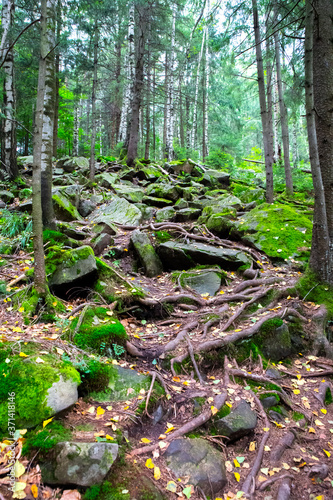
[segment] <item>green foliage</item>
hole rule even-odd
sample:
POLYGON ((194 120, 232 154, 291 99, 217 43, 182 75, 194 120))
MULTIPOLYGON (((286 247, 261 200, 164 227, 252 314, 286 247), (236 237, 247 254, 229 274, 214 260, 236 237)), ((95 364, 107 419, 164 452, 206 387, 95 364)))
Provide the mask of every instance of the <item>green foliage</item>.
POLYGON ((26 248, 32 236, 32 224, 31 217, 27 214, 14 211, 2 210, 0 213, 0 253, 10 253, 16 250, 26 248))
POLYGON ((235 167, 235 160, 230 154, 225 152, 220 149, 210 150, 208 157, 205 159, 205 163, 215 169, 224 171, 233 172, 235 167))
POLYGON ((84 395, 89 394, 93 392, 102 392, 106 390, 110 381, 117 377, 117 371, 112 365, 100 362, 99 360, 85 357, 78 361, 73 363, 74 367, 77 369, 81 376, 82 384, 80 388, 80 392, 84 395))
POLYGON ((116 161, 116 157, 112 156, 103 156, 101 155, 97 157, 97 161, 103 163, 103 164, 107 164, 108 162, 112 162, 116 161))
POLYGON ((333 318, 333 287, 328 284, 319 281, 315 274, 309 269, 307 269, 304 275, 303 275, 295 286, 295 290, 303 300, 311 301, 318 304, 322 304, 326 306, 329 315, 329 319, 333 318))
POLYGON ((156 239, 159 243, 163 243, 168 241, 173 238, 171 236, 167 231, 163 231, 163 230, 161 231, 156 231, 155 235, 156 239))
POLYGON ((83 499, 86 500, 130 500, 130 496, 129 493, 123 493, 124 486, 120 485, 115 487, 113 487, 111 483, 106 481, 100 485, 95 485, 88 488, 85 493, 83 499))
POLYGON ((62 423, 58 421, 53 421, 44 428, 38 428, 34 430, 29 432, 24 443, 22 452, 24 456, 33 450, 39 450, 43 453, 47 452, 60 442, 70 440, 72 436, 72 432, 68 428, 64 427, 62 423))

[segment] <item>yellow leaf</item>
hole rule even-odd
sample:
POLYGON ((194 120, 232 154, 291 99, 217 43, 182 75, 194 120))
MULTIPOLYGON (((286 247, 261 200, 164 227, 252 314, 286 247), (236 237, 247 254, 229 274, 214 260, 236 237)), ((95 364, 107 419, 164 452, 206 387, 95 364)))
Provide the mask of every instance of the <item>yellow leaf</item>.
POLYGON ((159 439, 162 440, 166 438, 166 435, 164 434, 160 434, 159 439))
POLYGON ((213 416, 214 415, 218 412, 218 410, 215 406, 211 406, 211 410, 213 416))
POLYGON ((58 303, 59 302, 55 301, 51 304, 55 307, 56 307, 58 303))
POLYGON ((141 442, 144 443, 149 443, 152 441, 146 438, 141 438, 141 442))
POLYGON ((297 374, 296 376, 299 381, 302 377, 300 374, 297 374))
POLYGON ((175 382, 180 382, 180 378, 177 376, 176 376, 171 379, 175 382))
POLYGON ((38 488, 34 483, 31 487, 31 492, 34 498, 38 498, 38 488))
POLYGON ((238 459, 234 459, 234 463, 235 467, 240 467, 240 465, 238 461, 236 460, 238 459))
POLYGON ((309 427, 308 432, 311 433, 316 433, 315 429, 313 427, 309 427))
POLYGON ((95 413, 95 408, 96 407, 92 406, 87 410, 87 413, 91 414, 95 413))
POLYGON ((283 428, 286 426, 282 424, 275 421, 274 420, 274 424, 279 428, 283 428))
POLYGON ((56 350, 59 355, 60 355, 64 354, 64 350, 60 349, 61 348, 56 347, 56 350))
POLYGON ((315 422, 316 425, 319 426, 323 426, 324 425, 323 422, 322 422, 318 419, 316 419, 315 422))
POLYGON ((294 391, 293 389, 293 393, 296 395, 300 394, 300 390, 299 389, 295 389, 294 391))
POLYGON ((263 432, 267 432, 271 429, 270 428, 266 427, 262 429, 265 431, 263 432))
POLYGON ((250 442, 249 449, 249 451, 255 451, 256 447, 256 442, 250 442))
POLYGON ((113 312, 112 311, 108 311, 105 313, 109 316, 113 316, 113 312))
POLYGON ((24 312, 25 308, 24 310, 24 307, 21 307, 19 308, 19 312, 22 312, 20 313, 24 312))
POLYGON ((238 329, 234 330, 234 332, 238 332, 243 331, 241 329, 238 329))
POLYGON ((15 477, 18 478, 24 474, 25 470, 25 468, 22 463, 17 460, 15 463, 14 467, 15 477))
POLYGON ((168 428, 165 432, 165 434, 166 434, 174 430, 174 426, 172 426, 168 428))
POLYGON ((327 410, 326 409, 322 409, 320 410, 323 414, 327 414, 327 410))
POLYGON ((238 483, 240 480, 240 474, 238 472, 234 472, 234 475, 238 483))
POLYGON ((156 466, 154 468, 154 478, 155 480, 159 480, 161 476, 160 468, 156 466))
POLYGON ((177 490, 177 486, 175 482, 173 481, 169 481, 167 484, 166 489, 171 492, 175 493, 177 490))
POLYGON ((47 420, 43 421, 43 428, 47 426, 53 419, 55 417, 53 417, 47 420))
POLYGON ((153 469, 155 466, 153 462, 152 463, 152 458, 151 460, 150 458, 146 460, 145 466, 150 469, 153 469))
POLYGON ((107 437, 105 438, 109 440, 113 440, 115 439, 111 436, 107 434, 105 437, 107 437))
POLYGON ((263 482, 267 480, 267 478, 261 475, 258 477, 258 480, 259 482, 263 482))
POLYGON ((328 451, 324 449, 323 450, 327 456, 329 458, 331 455, 332 454, 328 451))
POLYGON ((21 357, 27 357, 29 356, 24 353, 24 352, 20 352, 19 355, 21 357))
POLYGON ((98 417, 102 416, 105 412, 105 410, 101 407, 99 406, 97 409, 96 413, 96 417, 98 417))
MULTIPOLYGON (((25 491, 21 490, 20 491, 16 491, 13 495, 12 498, 15 499, 24 499, 26 498, 26 494, 25 491)), ((22 483, 25 484, 26 486, 26 483, 22 483)))

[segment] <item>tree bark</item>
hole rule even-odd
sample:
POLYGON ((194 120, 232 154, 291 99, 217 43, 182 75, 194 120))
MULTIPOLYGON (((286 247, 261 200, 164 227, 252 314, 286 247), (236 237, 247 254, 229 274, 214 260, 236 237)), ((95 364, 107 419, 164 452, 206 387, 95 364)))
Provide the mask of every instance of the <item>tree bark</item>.
MULTIPOLYGON (((60 52, 56 48, 55 63, 55 93, 54 116, 53 141, 53 155, 56 159, 57 156, 58 136, 59 111, 59 99, 60 77, 60 52)), ((61 30, 61 0, 58 0, 57 5, 57 17, 56 40, 58 44, 60 40, 61 30)))
POLYGON ((56 0, 46 0, 47 10, 46 14, 47 18, 47 27, 45 37, 46 39, 44 47, 45 61, 45 80, 44 101, 43 116, 42 139, 41 164, 41 178, 42 200, 43 226, 52 229, 56 229, 54 214, 52 195, 52 166, 53 144, 54 122, 55 94, 55 59, 54 55, 55 39, 56 0))
POLYGON ((269 146, 269 134, 266 103, 264 74, 262 54, 261 45, 261 41, 258 15, 257 0, 252 0, 254 27, 256 50, 256 56, 258 79, 259 96, 262 126, 263 132, 263 138, 265 161, 266 183, 266 203, 273 203, 273 160, 269 146))
POLYGON ((208 142, 208 103, 209 81, 209 38, 208 23, 208 19, 210 8, 210 0, 207 0, 207 9, 205 31, 205 45, 206 43, 205 52, 204 89, 203 110, 203 145, 202 149, 203 153, 203 161, 207 157, 209 153, 208 142))
POLYGON ((147 82, 146 101, 147 99, 146 106, 146 131, 145 152, 145 159, 148 160, 150 151, 150 104, 151 82, 151 51, 150 47, 151 29, 150 23, 149 22, 148 33, 148 49, 147 72, 147 82))
POLYGON ((269 138, 269 145, 270 155, 273 159, 274 164, 274 141, 273 118, 273 85, 274 85, 272 80, 273 76, 273 59, 271 39, 270 37, 267 37, 269 33, 270 22, 269 16, 267 16, 266 21, 266 35, 267 39, 266 44, 266 71, 267 81, 266 85, 267 89, 267 123, 269 138))
POLYGON ((78 150, 79 142, 78 137, 79 139, 79 102, 75 104, 74 114, 74 118, 73 135, 73 156, 77 156, 79 155, 78 150))
POLYGON ((96 99, 97 81, 98 57, 99 30, 97 19, 96 17, 94 28, 94 50, 93 75, 92 98, 92 120, 91 145, 90 149, 89 170, 89 178, 91 182, 94 182, 95 176, 95 149, 97 129, 96 99))
POLYGON ((204 29, 201 47, 198 60, 196 79, 195 86, 195 95, 193 113, 192 135, 192 139, 191 148, 195 149, 196 146, 198 141, 197 134, 197 125, 198 119, 197 115, 198 99, 199 86, 200 74, 200 68, 203 54, 206 32, 204 29))
POLYGON ((1 164, 0 173, 2 178, 15 179, 19 174, 17 165, 16 150, 16 123, 15 119, 16 111, 16 101, 14 79, 14 54, 13 49, 9 50, 11 42, 11 28, 13 23, 14 7, 14 1, 10 0, 4 0, 2 10, 2 24, 3 34, 1 44, 0 60, 7 54, 6 59, 3 65, 4 73, 4 80, 3 109, 4 117, 2 125, 1 164))
MULTIPOLYGON (((314 8, 312 0, 306 0, 305 47, 305 85, 306 107, 307 127, 311 167, 315 196, 315 201, 311 252, 310 259, 310 268, 315 272, 319 279, 332 283, 333 279, 332 264, 332 238, 329 230, 328 215, 328 209, 333 209, 332 200, 328 199, 328 207, 325 193, 322 166, 323 161, 323 170, 325 172, 324 157, 319 155, 319 149, 326 140, 323 136, 323 132, 320 128, 321 122, 319 119, 316 125, 316 117, 315 104, 319 105, 322 113, 321 106, 325 103, 318 103, 322 98, 315 94, 321 91, 321 85, 320 78, 325 78, 326 72, 325 61, 321 61, 320 66, 314 57, 322 57, 320 53, 320 43, 318 39, 317 40, 319 19, 323 22, 322 16, 316 18, 316 25, 314 21, 314 8), (321 143, 319 147, 317 139, 317 126, 318 128, 318 134, 321 139, 321 143), (315 69, 320 70, 320 75, 315 77, 314 74, 315 69), (316 78, 316 88, 313 86, 316 78)), ((325 150, 325 146, 321 151, 322 155, 325 150)), ((325 15, 329 13, 328 9, 325 15)), ((316 15, 319 16, 318 10, 316 15)))
POLYGON ((290 160, 289 130, 288 123, 288 112, 284 100, 282 83, 281 66, 280 54, 279 37, 278 32, 274 33, 275 47, 276 69, 279 100, 280 116, 281 122, 282 138, 284 158, 284 165, 286 185, 286 192, 287 196, 293 196, 293 183, 291 171, 290 160))
POLYGON ((166 160, 172 160, 173 156, 173 148, 174 126, 175 114, 174 81, 175 59, 174 55, 175 37, 176 6, 176 3, 173 3, 172 10, 172 18, 171 41, 170 45, 169 68, 168 88, 167 95, 167 108, 166 141, 166 160))

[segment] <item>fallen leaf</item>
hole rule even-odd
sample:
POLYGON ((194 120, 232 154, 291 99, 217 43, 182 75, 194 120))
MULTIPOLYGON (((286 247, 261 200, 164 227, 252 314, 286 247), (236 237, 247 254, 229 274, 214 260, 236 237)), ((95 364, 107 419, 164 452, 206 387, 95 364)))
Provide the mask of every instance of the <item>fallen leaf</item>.
POLYGON ((22 463, 17 460, 14 466, 15 478, 19 478, 20 477, 24 474, 25 470, 25 468, 22 463))
POLYGON ((45 361, 39 357, 37 357, 35 361, 37 362, 35 363, 44 363, 45 361))
POLYGON ((149 443, 152 441, 146 438, 141 438, 141 442, 144 443, 149 443))
POLYGON ((214 415, 218 412, 218 410, 215 406, 211 406, 211 410, 213 416, 214 415))
POLYGON ((150 469, 153 469, 155 466, 151 459, 150 458, 146 460, 145 466, 150 469))
POLYGON ((326 454, 328 458, 331 456, 331 453, 328 451, 324 449, 323 450, 325 454, 326 454))
POLYGON ((38 489, 37 485, 33 484, 31 487, 31 492, 34 498, 38 498, 38 489))
POLYGON ((167 484, 166 489, 171 492, 175 493, 177 491, 177 487, 175 482, 173 481, 169 481, 167 484))
POLYGON ((316 425, 319 426, 324 426, 323 422, 322 422, 318 419, 316 419, 315 422, 316 425))
POLYGON ((154 468, 154 478, 155 480, 159 480, 161 476, 160 468, 156 466, 154 468))
POLYGON ((316 433, 316 431, 313 427, 309 427, 308 432, 311 433, 316 433))
POLYGON ((249 449, 249 451, 255 451, 256 447, 256 442, 250 442, 249 449))
POLYGON ((28 357, 28 355, 23 352, 20 352, 19 355, 21 357, 28 357))
POLYGON ((259 482, 263 482, 267 480, 267 478, 261 475, 259 475, 258 480, 259 482))
POLYGON ((53 419, 55 417, 53 417, 47 420, 43 421, 43 428, 47 426, 53 419))
POLYGON ((240 474, 238 472, 234 472, 234 476, 235 476, 237 482, 241 481, 240 480, 240 474))
POLYGON ((194 494, 194 489, 192 485, 190 485, 186 487, 182 490, 182 492, 186 497, 187 498, 189 499, 191 496, 193 492, 194 494))
POLYGON ((99 406, 97 409, 96 414, 96 419, 100 418, 105 412, 105 410, 103 408, 99 406))
POLYGON ((81 494, 76 490, 65 490, 60 500, 81 500, 81 494))

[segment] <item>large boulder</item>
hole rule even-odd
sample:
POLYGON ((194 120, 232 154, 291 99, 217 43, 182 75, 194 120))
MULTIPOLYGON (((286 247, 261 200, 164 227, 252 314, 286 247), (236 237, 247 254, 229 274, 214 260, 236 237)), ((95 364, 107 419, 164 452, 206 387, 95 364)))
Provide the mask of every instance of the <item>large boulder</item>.
POLYGON ((185 273, 181 278, 181 284, 187 286, 191 288, 200 294, 208 294, 213 297, 219 289, 221 285, 221 273, 213 271, 204 271, 196 271, 185 273))
POLYGON ((82 220, 82 219, 76 207, 72 203, 68 195, 62 190, 57 190, 52 196, 53 204, 55 215, 58 220, 66 221, 67 222, 77 220, 82 220))
POLYGON ((116 193, 119 197, 124 198, 128 201, 134 203, 141 203, 144 195, 144 191, 142 188, 135 186, 119 185, 115 185, 114 188, 116 192, 116 193))
POLYGON ((56 445, 48 461, 42 464, 42 474, 43 482, 48 484, 75 485, 85 487, 101 483, 110 470, 118 454, 118 444, 103 442, 94 443, 76 442, 61 442, 56 445))
POLYGON ((205 494, 211 496, 212 493, 216 494, 222 492, 227 483, 226 471, 221 453, 217 450, 205 440, 201 438, 190 439, 180 438, 171 442, 164 455, 170 468, 176 477, 187 477, 188 483, 201 488, 205 494))
POLYGON ((87 158, 81 157, 64 157, 66 158, 59 159, 57 163, 57 168, 61 168, 67 173, 71 173, 75 171, 84 170, 88 170, 89 168, 89 161, 87 158))
POLYGON ((144 268, 145 274, 149 277, 153 277, 158 275, 163 272, 163 268, 162 264, 151 243, 147 235, 139 230, 135 230, 131 236, 131 241, 140 260, 144 268))
POLYGON ((141 223, 142 218, 142 214, 140 209, 123 198, 119 198, 115 197, 109 204, 103 205, 97 210, 91 214, 91 220, 96 223, 105 223, 111 225, 112 223, 116 223, 124 225, 137 226, 141 223))
POLYGON ((238 439, 248 434, 254 430, 257 424, 257 416, 256 412, 252 410, 250 404, 243 400, 242 400, 235 409, 232 409, 230 413, 224 417, 215 421, 215 426, 218 430, 220 434, 226 437, 231 441, 238 439))
POLYGON ((177 175, 178 175, 182 172, 189 174, 191 174, 195 165, 190 160, 184 159, 186 160, 172 161, 167 165, 168 170, 177 175))
POLYGON ((155 221, 158 222, 170 221, 173 220, 176 214, 176 212, 173 207, 164 207, 156 212, 156 216, 155 221))
POLYGON ((13 402, 16 428, 29 428, 35 426, 59 412, 75 404, 78 399, 78 386, 80 382, 80 374, 70 365, 62 362, 51 355, 41 354, 34 344, 22 344, 22 354, 13 354, 12 348, 6 344, 2 344, 0 354, 0 367, 3 378, 0 389, 0 430, 4 432, 8 431, 9 394, 13 392, 15 396, 13 402))
POLYGON ((46 258, 46 269, 50 272, 49 283, 50 286, 56 293, 61 294, 65 293, 71 288, 81 285, 91 284, 97 277, 97 268, 94 253, 90 246, 82 246, 78 248, 70 250, 66 250, 56 247, 52 247, 50 248, 46 258))
POLYGON ((194 243, 183 243, 172 241, 168 241, 160 245, 158 252, 164 266, 169 269, 188 269, 198 264, 217 264, 223 269, 230 270, 234 270, 245 264, 251 264, 251 260, 248 255, 241 251, 232 249, 220 248, 196 242, 194 243))
POLYGON ((212 169, 210 169, 205 171, 203 176, 202 183, 207 186, 214 186, 218 184, 221 184, 225 186, 229 186, 230 182, 230 176, 228 173, 212 169))
MULTIPOLYGON (((151 384, 151 379, 149 376, 141 374, 134 370, 115 365, 114 368, 115 372, 110 378, 107 389, 102 393, 98 393, 94 394, 94 399, 99 402, 108 401, 122 401, 138 397, 141 390, 148 391, 151 384)), ((156 384, 155 387, 161 387, 156 384)))
POLYGON ((151 185, 147 188, 147 195, 159 198, 171 200, 171 201, 175 202, 180 198, 182 194, 182 190, 180 187, 172 185, 173 184, 163 184, 156 183, 151 185))
POLYGON ((80 199, 78 207, 78 211, 81 216, 85 218, 86 217, 92 213, 96 208, 96 203, 91 200, 85 199, 80 199))
POLYGON ((101 173, 95 176, 95 180, 101 187, 112 188, 113 188, 114 184, 119 180, 117 174, 113 174, 106 172, 101 173))
POLYGON ((292 347, 291 337, 288 326, 279 318, 275 319, 269 320, 264 323, 261 328, 257 340, 255 337, 255 342, 257 342, 262 352, 267 359, 277 362, 291 355, 293 351, 293 345, 292 347))

